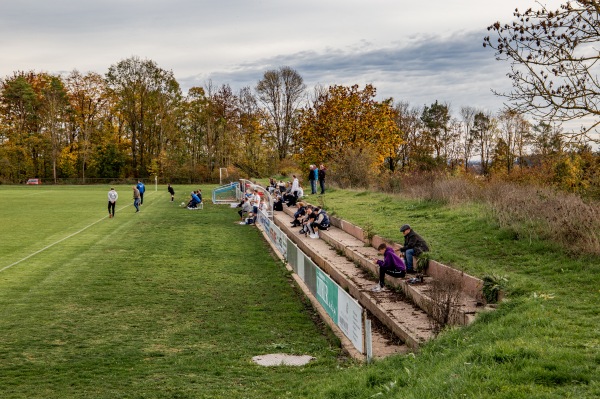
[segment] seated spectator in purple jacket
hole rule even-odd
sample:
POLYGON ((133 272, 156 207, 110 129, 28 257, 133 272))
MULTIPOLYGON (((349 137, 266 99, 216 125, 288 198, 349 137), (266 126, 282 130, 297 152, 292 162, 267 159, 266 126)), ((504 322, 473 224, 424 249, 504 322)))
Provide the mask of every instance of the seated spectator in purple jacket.
POLYGON ((384 256, 383 260, 373 259, 379 267, 379 283, 371 290, 375 292, 380 292, 385 290, 384 286, 385 274, 398 278, 403 278, 406 274, 406 267, 402 258, 397 255, 392 247, 388 247, 384 242, 378 248, 379 254, 384 256))

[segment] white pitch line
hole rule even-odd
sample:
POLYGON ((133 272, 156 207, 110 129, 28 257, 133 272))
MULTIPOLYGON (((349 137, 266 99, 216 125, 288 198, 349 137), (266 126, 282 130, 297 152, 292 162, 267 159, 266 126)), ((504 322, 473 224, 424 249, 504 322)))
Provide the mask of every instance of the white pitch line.
MULTIPOLYGON (((55 242, 27 256, 26 257, 0 269, 0 273, 1 272, 14 266, 42 252, 70 238, 84 231, 98 223, 107 218, 109 216, 104 216, 104 217, 74 233, 55 242)), ((127 205, 117 209, 119 211, 133 205, 127 205)))

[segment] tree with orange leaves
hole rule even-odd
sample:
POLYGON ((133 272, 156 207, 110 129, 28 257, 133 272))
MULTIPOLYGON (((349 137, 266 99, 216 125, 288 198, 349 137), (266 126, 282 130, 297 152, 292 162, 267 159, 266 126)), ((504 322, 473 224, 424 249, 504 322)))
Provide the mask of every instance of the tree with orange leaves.
POLYGON ((350 87, 344 86, 332 86, 318 94, 312 105, 302 110, 298 141, 299 147, 299 156, 303 163, 331 162, 335 160, 348 150, 356 150, 359 156, 363 152, 375 155, 374 160, 374 167, 382 166, 386 160, 394 159, 398 148, 402 141, 400 133, 395 120, 395 110, 390 99, 379 102, 375 100, 376 90, 370 83, 360 90, 357 84, 350 87))

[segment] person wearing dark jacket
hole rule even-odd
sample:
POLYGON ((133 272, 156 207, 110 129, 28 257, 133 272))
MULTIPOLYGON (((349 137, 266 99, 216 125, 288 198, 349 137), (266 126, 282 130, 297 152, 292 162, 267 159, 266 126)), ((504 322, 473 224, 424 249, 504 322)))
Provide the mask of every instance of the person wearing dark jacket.
POLYGON ((321 163, 318 173, 318 178, 321 190, 321 195, 325 194, 325 184, 326 170, 324 165, 322 164, 321 163))
POLYGON ((406 274, 406 267, 403 260, 397 255, 392 247, 388 247, 384 242, 378 248, 379 254, 384 256, 383 260, 373 259, 379 267, 379 283, 371 290, 375 292, 380 292, 386 289, 384 287, 385 276, 386 274, 397 278, 403 278, 406 274))
POLYGON ((311 194, 313 194, 313 195, 317 193, 316 182, 318 178, 318 170, 316 174, 315 171, 317 169, 315 165, 310 165, 310 167, 308 179, 310 183, 311 187, 311 194))
POLYGON ((175 191, 174 190, 172 186, 170 185, 172 184, 168 184, 168 192, 170 193, 171 197, 171 202, 175 201, 174 200, 175 191))
POLYGON ((413 256, 419 257, 423 252, 428 252, 429 248, 423 238, 415 232, 412 229, 409 224, 404 224, 406 225, 401 226, 400 230, 404 236, 404 246, 401 247, 400 250, 404 255, 406 262, 407 272, 414 272, 413 261, 413 256))
POLYGON ((298 209, 294 214, 294 219, 292 223, 291 221, 292 227, 296 227, 301 225, 302 224, 301 219, 305 216, 306 212, 306 204, 301 201, 296 204, 298 208, 298 209))

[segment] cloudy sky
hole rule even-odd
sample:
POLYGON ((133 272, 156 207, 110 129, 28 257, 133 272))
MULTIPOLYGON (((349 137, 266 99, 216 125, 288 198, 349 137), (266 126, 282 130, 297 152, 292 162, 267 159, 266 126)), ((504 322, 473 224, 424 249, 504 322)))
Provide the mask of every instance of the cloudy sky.
MULTIPOLYGON (((235 89, 256 84, 266 70, 286 65, 296 69, 303 77, 309 88, 317 84, 374 84, 381 98, 390 97, 417 105, 430 104, 437 100, 449 103, 455 112, 462 106, 471 105, 494 111, 502 107, 502 100, 491 93, 490 89, 508 90, 507 64, 495 61, 492 50, 482 48, 482 39, 487 34, 486 27, 496 21, 509 22, 516 6, 523 10, 531 6, 538 7, 533 0, 305 0, 301 1, 273 0, 22 0, 16 1, 0 0, 0 77, 5 77, 20 69, 60 73, 76 69, 83 72, 92 71, 104 74, 112 64, 133 55, 154 60, 161 68, 172 70, 185 91, 192 86, 203 86, 210 80, 217 85, 228 83, 235 89)), ((561 0, 542 0, 544 4, 556 9, 561 0)))

